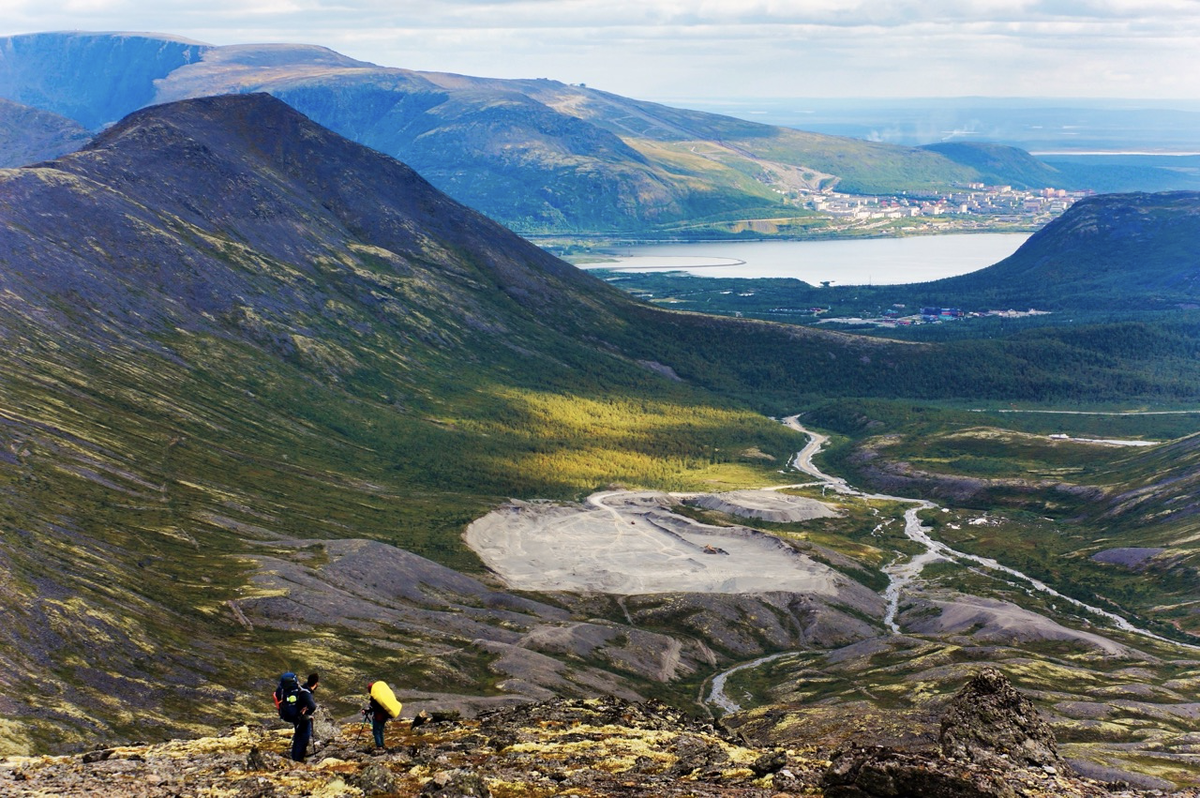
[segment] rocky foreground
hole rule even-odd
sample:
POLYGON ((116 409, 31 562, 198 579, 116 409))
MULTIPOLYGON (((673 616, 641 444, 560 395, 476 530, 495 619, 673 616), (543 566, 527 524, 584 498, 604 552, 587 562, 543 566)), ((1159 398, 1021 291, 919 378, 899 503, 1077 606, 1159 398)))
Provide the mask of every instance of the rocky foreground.
MULTIPOLYGON (((323 741, 305 764, 286 759, 291 730, 238 727, 221 737, 105 749, 72 756, 15 757, 0 761, 0 795, 7 796, 253 796, 553 796, 735 796, 749 798, 796 795, 836 798, 1014 798, 1021 795, 1066 798, 1163 795, 1077 777, 1059 757, 1053 737, 1032 706, 997 670, 986 668, 959 693, 942 716, 937 749, 915 750, 872 745, 869 739, 830 752, 815 744, 781 748, 751 744, 743 737, 656 702, 632 703, 616 699, 556 700, 495 711, 470 720, 434 714, 426 723, 399 720, 389 724, 385 749, 374 749, 369 731, 360 724, 317 723, 316 733, 323 741)), ((1173 794, 1195 798, 1200 791, 1173 794)))

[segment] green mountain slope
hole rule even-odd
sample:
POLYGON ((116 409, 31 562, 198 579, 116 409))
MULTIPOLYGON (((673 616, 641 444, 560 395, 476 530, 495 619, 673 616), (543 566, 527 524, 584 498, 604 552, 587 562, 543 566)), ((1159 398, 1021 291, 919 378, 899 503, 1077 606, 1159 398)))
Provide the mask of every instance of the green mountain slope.
POLYGON ((977 171, 930 151, 806 133, 648 103, 547 80, 495 80, 376 67, 318 47, 295 45, 246 45, 216 47, 149 35, 72 33, 46 33, 0 39, 0 95, 65 115, 95 129, 147 103, 234 92, 266 91, 280 97, 322 125, 408 163, 450 195, 521 232, 617 233, 678 230, 707 224, 758 220, 757 230, 802 230, 813 222, 796 198, 802 193, 835 185, 852 192, 934 191, 980 177, 977 171), (72 80, 49 79, 65 72, 72 80))
MULTIPOLYGON (((850 601, 864 589, 849 575, 850 594, 772 603, 746 596, 645 596, 621 605, 597 597, 519 596, 498 589, 460 539, 465 524, 512 498, 570 500, 613 484, 660 490, 697 491, 779 483, 799 437, 758 410, 789 409, 816 395, 1113 397, 1115 364, 1036 363, 1023 352, 992 354, 884 341, 758 322, 667 312, 638 303, 439 193, 404 164, 331 133, 266 94, 184 101, 140 111, 108 130, 86 149, 53 162, 0 172, 0 532, 0 582, 7 622, 0 632, 0 665, 5 672, 3 750, 18 752, 99 740, 195 733, 263 715, 274 675, 285 669, 328 668, 346 685, 366 684, 382 667, 413 694, 449 695, 473 707, 545 694, 690 697, 715 662, 753 657, 773 648, 860 639, 873 616, 850 601)), ((1186 392, 1195 375, 1186 368, 1135 383, 1147 396, 1186 392)), ((329 705, 351 713, 358 695, 330 695, 329 705)), ((854 575, 864 568, 828 555, 854 575)))
MULTIPOLYGON (((478 573, 480 566, 458 539, 465 524, 510 497, 571 498, 612 482, 668 489, 767 482, 797 442, 784 428, 639 357, 660 333, 649 310, 435 191, 409 168, 325 130, 264 94, 164 105, 133 115, 79 153, 36 167, 0 172, 0 297, 3 531, 0 548, 6 618, 0 649, 5 674, 3 751, 22 752, 79 741, 209 730, 234 717, 258 717, 275 672, 312 663, 364 684, 382 664, 403 684, 477 697, 608 692, 626 696, 704 667, 712 652, 647 631, 617 632, 560 606, 511 596, 417 555, 478 573), (567 652, 532 631, 547 626, 575 629, 584 637, 567 652)), ((841 351, 844 336, 814 335, 841 351)))
POLYGON ((1148 310, 1194 305, 1200 298, 1200 192, 1168 192, 1155 194, 1100 195, 1075 204, 1068 212, 1031 237, 1017 252, 1000 263, 973 273, 920 286, 918 290, 932 290, 949 297, 961 297, 961 302, 994 306, 1085 309, 1102 308, 1148 310))

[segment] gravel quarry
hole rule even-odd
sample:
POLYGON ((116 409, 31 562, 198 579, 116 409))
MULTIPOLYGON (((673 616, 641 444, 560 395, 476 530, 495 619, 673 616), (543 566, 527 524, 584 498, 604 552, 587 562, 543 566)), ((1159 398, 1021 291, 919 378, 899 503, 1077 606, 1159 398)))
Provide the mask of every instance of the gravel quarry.
MULTIPOLYGON (((592 494, 584 504, 514 502, 471 523, 464 536, 468 545, 511 589, 628 595, 662 593, 756 593, 778 591, 833 596, 847 577, 799 552, 776 537, 744 527, 717 527, 703 524, 671 511, 680 500, 666 493, 621 491, 592 494)), ((757 512, 765 502, 776 512, 785 512, 791 504, 797 514, 815 517, 814 513, 834 513, 833 509, 813 500, 759 491, 747 491, 756 501, 745 512, 757 512)), ((727 494, 724 505, 738 505, 738 497, 727 494)))

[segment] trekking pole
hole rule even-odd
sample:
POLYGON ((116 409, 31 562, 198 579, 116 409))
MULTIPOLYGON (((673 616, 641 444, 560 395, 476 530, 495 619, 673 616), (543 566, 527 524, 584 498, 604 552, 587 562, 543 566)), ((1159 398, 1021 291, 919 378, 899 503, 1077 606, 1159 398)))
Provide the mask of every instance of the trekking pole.
POLYGON ((366 710, 363 710, 363 722, 355 739, 355 745, 357 746, 361 739, 362 734, 366 727, 367 723, 367 719, 366 710))

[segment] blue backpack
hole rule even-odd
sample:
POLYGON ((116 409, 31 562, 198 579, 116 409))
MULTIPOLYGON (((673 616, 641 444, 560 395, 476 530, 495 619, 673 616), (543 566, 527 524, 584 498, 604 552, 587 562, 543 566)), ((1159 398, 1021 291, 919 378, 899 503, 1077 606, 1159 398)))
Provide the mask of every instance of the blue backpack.
POLYGON ((288 672, 283 674, 273 696, 280 718, 288 722, 294 723, 300 720, 302 705, 300 695, 301 687, 294 673, 288 672))

